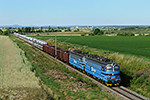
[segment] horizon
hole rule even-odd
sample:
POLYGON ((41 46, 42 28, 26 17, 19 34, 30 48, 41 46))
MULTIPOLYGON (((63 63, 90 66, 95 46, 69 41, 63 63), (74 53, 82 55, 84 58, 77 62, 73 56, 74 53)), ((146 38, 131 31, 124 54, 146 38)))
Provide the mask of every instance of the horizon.
POLYGON ((4 25, 0 26, 1 28, 4 27, 49 27, 47 26, 55 27, 59 27, 57 26, 62 27, 69 27, 73 26, 71 27, 80 26, 78 27, 87 26, 85 27, 90 26, 96 27, 97 26, 101 27, 110 26, 110 27, 113 26, 119 26, 117 27, 124 26, 150 26, 150 25, 144 25, 140 24, 142 25, 130 24, 118 24, 114 25, 116 24, 112 25, 111 24, 109 25, 21 25, 16 24, 12 25, 4 25))

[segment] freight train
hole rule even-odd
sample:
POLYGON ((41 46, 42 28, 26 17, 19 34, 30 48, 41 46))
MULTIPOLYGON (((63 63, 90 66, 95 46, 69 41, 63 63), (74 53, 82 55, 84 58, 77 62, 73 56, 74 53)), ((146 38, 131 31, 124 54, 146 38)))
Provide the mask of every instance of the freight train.
POLYGON ((38 49, 42 50, 47 53, 54 57, 56 56, 56 57, 62 61, 71 65, 75 68, 88 75, 91 76, 101 82, 107 85, 108 86, 118 86, 120 84, 121 80, 119 68, 119 65, 111 60, 102 56, 94 55, 90 55, 87 53, 82 53, 84 52, 77 50, 72 51, 74 52, 70 52, 61 48, 57 47, 57 55, 55 55, 55 46, 53 46, 44 41, 29 37, 16 33, 14 33, 15 36, 32 45, 33 46, 37 47, 38 49))

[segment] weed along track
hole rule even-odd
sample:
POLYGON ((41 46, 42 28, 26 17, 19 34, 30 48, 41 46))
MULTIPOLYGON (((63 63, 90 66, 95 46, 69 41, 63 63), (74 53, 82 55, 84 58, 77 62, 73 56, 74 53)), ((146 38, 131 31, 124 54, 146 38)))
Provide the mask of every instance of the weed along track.
MULTIPOLYGON (((97 84, 98 86, 103 88, 108 91, 111 91, 111 93, 116 95, 124 99, 132 99, 141 100, 145 100, 145 99, 149 100, 149 99, 138 94, 138 95, 133 94, 133 91, 129 90, 124 87, 123 87, 125 91, 121 90, 120 86, 118 87, 110 87, 112 88, 105 86, 106 85, 100 83, 99 81, 95 79, 91 76, 88 76, 85 72, 85 74, 80 72, 80 71, 75 68, 72 66, 68 65, 65 63, 57 59, 55 59, 51 56, 45 53, 46 52, 41 52, 41 49, 40 52, 37 50, 40 50, 35 48, 33 49, 37 52, 41 54, 39 55, 43 55, 41 60, 43 59, 47 60, 43 57, 46 57, 47 58, 57 65, 59 65, 59 63, 55 62, 55 60, 66 66, 67 68, 72 70, 84 76, 85 77, 86 77, 92 81, 92 82, 97 84), (125 92, 126 90, 126 94, 125 92)), ((49 69, 47 67, 45 67, 43 68, 45 72, 42 72, 46 74, 47 75, 51 75, 47 73, 52 73, 47 71, 49 69)), ((56 69, 54 64, 52 68, 49 68, 50 69, 54 69, 53 73, 54 72, 55 72, 56 69)), ((34 65, 33 63, 33 69, 32 67, 33 72, 35 70, 34 65)), ((37 73, 38 76, 41 76, 39 75, 43 73, 37 73)), ((64 71, 64 69, 60 69, 60 70, 64 71)), ((69 79, 68 77, 70 77, 68 74, 67 77, 69 79)), ((72 78, 72 79, 77 80, 77 79, 72 78)), ((33 59, 36 59, 34 56, 33 59)), ((62 80, 61 82, 63 83, 62 80)), ((38 61, 37 59, 36 61, 38 61)), ((59 67, 57 68, 59 69, 59 67)), ((51 76, 53 76, 52 74, 51 76)))

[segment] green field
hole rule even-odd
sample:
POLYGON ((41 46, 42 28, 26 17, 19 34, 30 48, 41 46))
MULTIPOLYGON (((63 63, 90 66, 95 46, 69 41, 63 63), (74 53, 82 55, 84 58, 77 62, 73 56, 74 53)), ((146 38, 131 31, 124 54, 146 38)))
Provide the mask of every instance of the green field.
MULTIPOLYGON (((78 44, 83 45, 90 47, 99 49, 108 50, 110 51, 123 53, 136 55, 139 56, 143 56, 149 58, 150 56, 150 44, 149 46, 150 41, 150 37, 123 37, 107 36, 88 36, 84 37, 76 36, 58 36, 57 38, 58 40, 63 42, 64 41, 74 44, 78 44)), ((45 36, 42 36, 38 37, 38 38, 46 40, 52 37, 45 36)))

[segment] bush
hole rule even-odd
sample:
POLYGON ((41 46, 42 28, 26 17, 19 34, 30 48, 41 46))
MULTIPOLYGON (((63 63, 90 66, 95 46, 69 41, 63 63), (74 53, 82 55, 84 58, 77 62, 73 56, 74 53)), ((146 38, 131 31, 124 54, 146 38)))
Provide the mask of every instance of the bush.
POLYGON ((104 33, 105 32, 101 31, 96 35, 103 35, 104 33))
POLYGON ((139 35, 140 36, 142 36, 141 32, 139 35))
POLYGON ((109 32, 105 32, 105 34, 112 34, 109 32))
POLYGON ((81 36, 85 36, 86 34, 87 33, 82 33, 81 36))
POLYGON ((94 33, 90 33, 89 36, 94 36, 94 33))
POLYGON ((38 33, 36 36, 40 36, 38 33))
POLYGON ((40 30, 36 30, 36 32, 42 32, 40 30))
POLYGON ((83 32, 81 35, 82 37, 86 35, 84 34, 83 32))
POLYGON ((135 34, 133 33, 118 33, 117 36, 135 36, 135 34))
POLYGON ((77 30, 74 30, 74 32, 77 32, 77 30))
POLYGON ((145 36, 150 36, 150 34, 149 34, 145 36))

